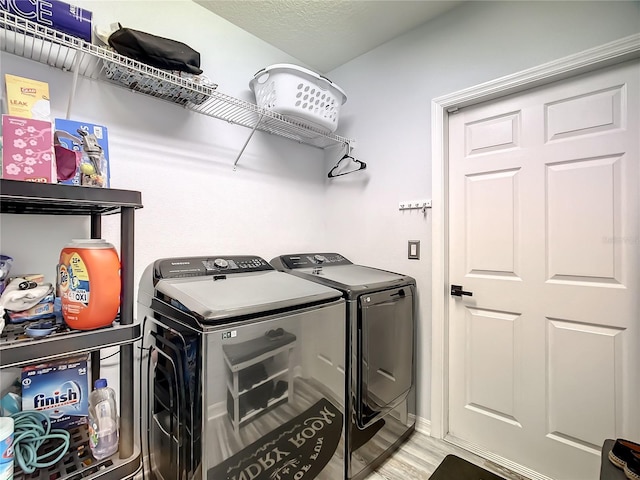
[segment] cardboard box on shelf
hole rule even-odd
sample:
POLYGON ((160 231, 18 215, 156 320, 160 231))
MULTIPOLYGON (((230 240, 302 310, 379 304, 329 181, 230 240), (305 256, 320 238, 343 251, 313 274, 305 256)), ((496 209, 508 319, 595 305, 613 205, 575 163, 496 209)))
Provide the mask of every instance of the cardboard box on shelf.
POLYGON ((82 355, 24 367, 21 374, 22 394, 22 410, 36 410, 48 416, 53 428, 72 428, 79 425, 86 424, 88 413, 89 379, 86 355, 82 355))
POLYGON ((32 79, 9 74, 5 74, 7 98, 7 111, 9 115, 47 121, 51 121, 50 110, 49 86, 47 82, 32 79))
POLYGON ((79 165, 73 178, 60 182, 64 184, 96 186, 109 188, 110 182, 109 150, 108 131, 106 126, 76 120, 56 118, 54 123, 55 127, 54 140, 59 145, 67 149, 81 152, 82 156, 81 164, 79 165), (85 137, 79 132, 84 132, 85 137))
POLYGON ((13 276, 9 277, 9 281, 12 281, 17 278, 21 278, 28 281, 35 282, 36 284, 40 284, 44 283, 45 278, 44 274, 36 273, 33 274, 11 275, 13 276))
POLYGON ((57 183, 57 175, 54 155, 52 126, 51 122, 14 116, 8 115, 2 115, 2 134, 3 138, 2 159, 2 170, 1 177, 6 179, 48 183, 57 183))
POLYGON ((12 0, 0 2, 0 10, 5 10, 12 14, 37 23, 41 25, 82 39, 90 43, 92 39, 91 28, 92 30, 92 12, 88 10, 57 0, 12 0))

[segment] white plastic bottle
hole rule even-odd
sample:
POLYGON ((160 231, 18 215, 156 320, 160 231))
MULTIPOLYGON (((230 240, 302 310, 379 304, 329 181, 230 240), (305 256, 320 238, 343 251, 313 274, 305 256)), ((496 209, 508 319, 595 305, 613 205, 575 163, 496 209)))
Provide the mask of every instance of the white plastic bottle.
POLYGON ((95 388, 91 393, 89 397, 89 412, 88 416, 89 426, 89 442, 92 453, 96 460, 100 460, 110 456, 118 451, 119 434, 118 421, 115 393, 113 389, 107 386, 107 380, 102 378, 95 381, 95 388))
POLYGON ((14 419, 10 417, 0 417, 0 480, 13 480, 13 450, 14 428, 14 419))

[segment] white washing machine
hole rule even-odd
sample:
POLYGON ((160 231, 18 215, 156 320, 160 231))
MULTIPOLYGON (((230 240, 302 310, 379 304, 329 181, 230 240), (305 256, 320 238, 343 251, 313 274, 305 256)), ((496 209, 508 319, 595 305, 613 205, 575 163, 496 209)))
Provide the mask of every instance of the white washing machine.
POLYGON ((258 256, 213 256, 159 259, 146 269, 140 283, 138 317, 143 324, 141 379, 143 403, 141 425, 144 460, 152 479, 165 480, 199 479, 216 480, 234 479, 285 480, 309 479, 334 480, 344 478, 345 424, 344 372, 345 350, 345 301, 339 291, 277 271, 270 264, 258 256))
POLYGON ((270 262, 278 269, 309 281, 341 291, 347 303, 345 328, 347 333, 345 347, 347 355, 346 384, 347 414, 345 465, 348 479, 361 479, 387 459, 415 429, 416 403, 415 374, 415 329, 416 325, 415 298, 416 281, 408 276, 375 268, 354 264, 338 253, 306 253, 281 255, 270 262))

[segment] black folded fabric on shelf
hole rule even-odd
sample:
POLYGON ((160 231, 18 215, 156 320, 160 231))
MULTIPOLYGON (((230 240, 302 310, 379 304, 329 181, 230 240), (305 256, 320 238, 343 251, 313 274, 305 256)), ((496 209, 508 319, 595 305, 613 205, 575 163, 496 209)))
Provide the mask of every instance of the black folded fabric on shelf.
MULTIPOLYGON (((239 399, 239 414, 240 418, 244 417, 245 415, 253 410, 263 409, 267 407, 268 403, 272 396, 274 389, 274 384, 273 380, 270 380, 252 390, 241 395, 239 399)), ((234 406, 233 397, 229 391, 227 397, 227 408, 229 413, 233 418, 234 412, 234 406)))
POLYGON ((262 362, 256 364, 246 368, 238 373, 238 382, 240 391, 249 389, 255 385, 268 377, 266 369, 262 362))
POLYGON ((273 380, 270 380, 252 390, 244 395, 249 406, 255 409, 259 409, 266 408, 270 399, 271 399, 274 388, 274 384, 273 380))
POLYGON ((176 70, 198 75, 204 73, 200 68, 200 54, 184 43, 129 28, 121 27, 111 34, 108 39, 109 45, 120 54, 154 67, 167 70, 176 70))
POLYGON ((272 396, 275 399, 281 397, 288 389, 288 383, 287 381, 279 380, 275 385, 272 396))

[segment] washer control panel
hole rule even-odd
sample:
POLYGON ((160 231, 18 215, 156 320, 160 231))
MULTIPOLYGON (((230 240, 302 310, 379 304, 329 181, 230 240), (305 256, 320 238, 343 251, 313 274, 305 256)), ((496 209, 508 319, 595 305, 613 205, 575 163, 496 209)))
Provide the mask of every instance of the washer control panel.
POLYGON ((154 266, 154 273, 155 279, 189 277, 213 275, 223 275, 254 272, 271 270, 275 270, 270 264, 260 257, 254 256, 213 256, 211 257, 182 257, 157 260, 154 266))
POLYGON ((280 262, 272 261, 272 264, 282 263, 281 266, 287 269, 292 269, 307 268, 323 266, 349 265, 353 263, 338 253, 307 253, 305 254, 295 254, 283 255, 277 258, 280 262))

